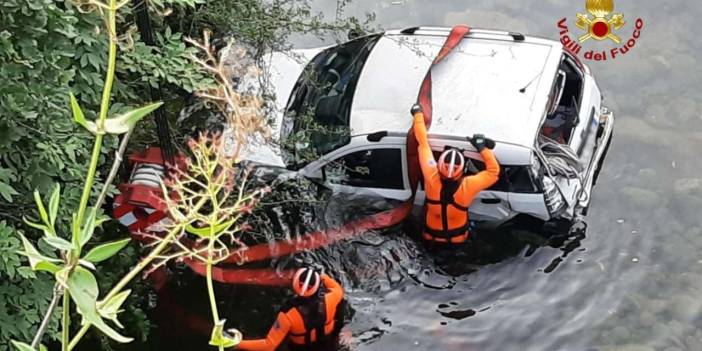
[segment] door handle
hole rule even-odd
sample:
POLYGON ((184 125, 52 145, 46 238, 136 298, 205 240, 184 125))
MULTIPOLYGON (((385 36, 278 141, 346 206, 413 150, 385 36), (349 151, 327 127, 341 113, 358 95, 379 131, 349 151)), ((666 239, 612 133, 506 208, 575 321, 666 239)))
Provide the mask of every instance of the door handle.
POLYGON ((501 199, 497 198, 485 198, 481 199, 481 202, 485 204, 499 204, 501 201, 501 199))

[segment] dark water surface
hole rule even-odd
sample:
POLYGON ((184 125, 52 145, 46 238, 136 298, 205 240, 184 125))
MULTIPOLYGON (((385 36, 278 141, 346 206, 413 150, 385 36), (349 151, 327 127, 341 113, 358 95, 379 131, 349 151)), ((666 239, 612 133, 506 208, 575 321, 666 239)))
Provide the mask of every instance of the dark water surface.
MULTIPOLYGON (((482 239, 479 246, 460 253, 429 252, 415 239, 409 226, 384 232, 369 232, 357 239, 310 254, 335 271, 344 284, 351 310, 346 328, 352 336, 347 342, 349 350, 676 350, 702 350, 702 202, 702 163, 698 154, 702 141, 702 72, 697 61, 702 55, 702 44, 696 30, 702 11, 699 1, 688 0, 675 2, 620 0, 614 4, 629 23, 617 33, 628 40, 636 18, 641 17, 646 23, 634 48, 624 56, 601 63, 588 62, 606 99, 605 104, 616 113, 615 135, 611 149, 594 192, 590 212, 571 237, 544 242, 543 234, 517 230, 482 239)), ((384 28, 399 28, 421 24, 449 26, 460 23, 489 28, 505 29, 558 39, 557 21, 566 16, 574 36, 581 34, 573 23, 576 12, 584 12, 584 1, 547 0, 543 1, 498 0, 486 2, 466 1, 356 0, 346 8, 348 14, 360 15, 366 11, 376 12, 378 25, 384 28)), ((261 336, 272 322, 286 292, 281 289, 221 288, 231 325, 240 327, 247 336, 261 336)), ((331 210, 323 216, 334 223, 348 215, 349 210, 331 210)), ((333 14, 336 3, 319 1, 318 7, 333 14)), ((584 48, 611 48, 614 44, 590 42, 584 48)), ((299 47, 311 46, 312 42, 300 39, 299 47)), ((290 262, 276 262, 281 267, 290 262)))

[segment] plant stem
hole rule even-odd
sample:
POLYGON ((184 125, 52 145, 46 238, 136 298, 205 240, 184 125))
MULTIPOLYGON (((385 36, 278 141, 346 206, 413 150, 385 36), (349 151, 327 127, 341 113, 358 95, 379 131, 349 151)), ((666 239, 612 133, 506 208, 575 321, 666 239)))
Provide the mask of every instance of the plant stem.
POLYGON ((99 115, 99 121, 103 121, 107 118, 107 114, 109 110, 109 103, 114 80, 116 64, 117 45, 116 40, 116 0, 110 0, 110 9, 108 12, 108 26, 109 48, 108 69, 106 75, 106 79, 103 91, 100 114, 99 115))
POLYGON ((104 201, 106 197, 109 186, 115 178, 123 159, 123 156, 126 150, 127 145, 133 131, 133 128, 130 128, 127 133, 122 136, 118 150, 115 154, 115 158, 109 173, 106 179, 105 179, 103 187, 99 196, 93 208, 97 212, 101 208, 104 201))
POLYGON ((59 284, 55 284, 53 291, 53 294, 51 302, 31 344, 32 349, 39 349, 41 341, 50 321, 52 315, 58 305, 59 300, 63 293, 63 287, 59 284))
POLYGON ((98 134, 95 139, 91 157, 90 166, 89 164, 88 172, 84 186, 79 207, 77 220, 82 227, 84 219, 88 201, 93 187, 94 179, 100 154, 103 139, 103 135, 98 134))
POLYGON ((103 127, 104 122, 107 117, 109 109, 110 98, 114 80, 116 64, 117 47, 116 38, 116 0, 110 0, 110 9, 106 11, 108 18, 108 30, 109 44, 108 65, 105 82, 103 89, 100 111, 97 123, 99 132, 96 137, 92 153, 91 160, 83 190, 79 207, 77 219, 79 225, 82 225, 85 217, 85 212, 90 196, 99 159, 103 136, 100 131, 103 127))
MULTIPOLYGON (((208 244, 208 254, 206 266, 206 277, 208 293, 214 323, 212 324, 217 325, 220 320, 216 303, 216 299, 214 290, 213 286, 212 271, 212 260, 214 244, 214 239, 215 238, 211 237, 208 244)), ((210 226, 211 235, 214 235, 214 227, 210 226)), ((219 345, 219 351, 223 351, 224 347, 221 345, 219 345)))
MULTIPOLYGON (((85 213, 93 186, 103 140, 103 134, 100 134, 109 110, 110 97, 114 81, 116 62, 117 48, 116 37, 116 0, 110 0, 110 8, 107 12, 108 20, 108 33, 109 42, 108 65, 105 83, 103 90, 99 116, 97 121, 98 129, 93 148, 89 167, 79 205, 77 220, 79 226, 82 226, 85 218, 85 213)), ((63 297, 63 320, 62 343, 62 351, 67 351, 71 349, 74 342, 69 343, 70 337, 69 331, 70 321, 70 291, 65 291, 63 297)), ((79 333, 80 337, 76 339, 76 343, 85 333, 90 326, 86 323, 79 333)), ((79 257, 80 253, 80 249, 75 249, 76 261, 79 257)), ((69 258, 74 255, 68 254, 69 258)), ((107 187, 108 183, 104 185, 107 187)))
POLYGON ((62 347, 62 351, 69 351, 70 329, 69 331, 70 325, 70 292, 66 290, 63 295, 63 299, 62 306, 63 309, 62 314, 62 336, 61 341, 62 347))

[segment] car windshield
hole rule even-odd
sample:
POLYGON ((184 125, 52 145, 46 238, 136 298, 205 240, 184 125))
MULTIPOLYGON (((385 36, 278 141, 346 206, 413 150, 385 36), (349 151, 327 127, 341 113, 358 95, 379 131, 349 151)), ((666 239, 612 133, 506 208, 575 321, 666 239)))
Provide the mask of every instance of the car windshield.
POLYGON ((287 164, 292 168, 300 168, 314 159, 350 142, 349 119, 354 92, 365 61, 380 35, 362 37, 322 51, 308 64, 294 87, 286 107, 285 116, 282 132, 283 149, 287 164))

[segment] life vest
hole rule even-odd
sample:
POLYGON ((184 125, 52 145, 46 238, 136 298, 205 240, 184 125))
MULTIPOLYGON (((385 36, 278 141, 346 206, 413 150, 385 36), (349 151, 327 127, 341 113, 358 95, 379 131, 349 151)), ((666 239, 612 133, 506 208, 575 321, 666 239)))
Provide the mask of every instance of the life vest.
POLYGON ((327 320, 327 308, 324 296, 324 288, 320 288, 320 292, 308 298, 298 297, 292 300, 287 308, 288 310, 295 309, 300 315, 303 325, 297 328, 293 327, 290 332, 289 344, 291 350, 296 349, 302 349, 307 350, 316 346, 325 344, 333 333, 335 328, 335 315, 329 320, 327 320), (293 347, 299 346, 303 348, 293 347))
POLYGON ((468 215, 468 207, 462 205, 456 202, 454 197, 461 184, 462 179, 454 180, 441 179, 440 199, 431 198, 427 192, 426 201, 427 206, 426 211, 436 211, 429 206, 440 206, 441 228, 431 227, 430 223, 426 222, 425 227, 425 232, 433 238, 441 238, 448 242, 452 238, 466 234, 469 228, 468 215), (458 221, 458 226, 450 226, 447 212, 450 205, 462 213, 462 217, 458 221))

